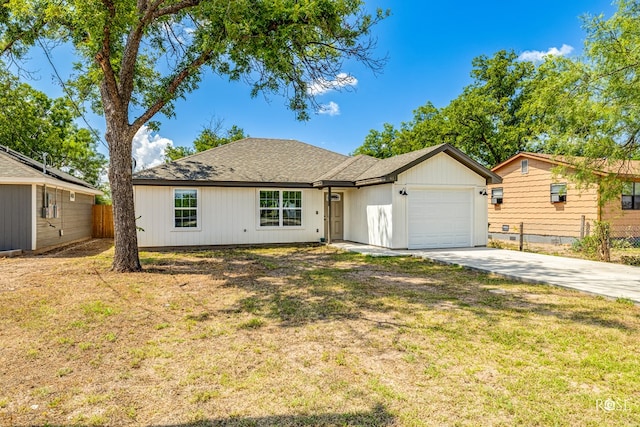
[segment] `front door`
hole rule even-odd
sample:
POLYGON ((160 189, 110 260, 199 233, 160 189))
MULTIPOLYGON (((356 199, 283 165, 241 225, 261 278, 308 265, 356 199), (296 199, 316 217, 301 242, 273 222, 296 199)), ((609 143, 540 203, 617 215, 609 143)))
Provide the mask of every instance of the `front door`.
MULTIPOLYGON (((344 221, 343 216, 343 193, 331 193, 331 240, 344 240, 343 225, 344 221)), ((329 210, 328 193, 325 193, 324 216, 325 231, 324 235, 328 237, 329 210)))

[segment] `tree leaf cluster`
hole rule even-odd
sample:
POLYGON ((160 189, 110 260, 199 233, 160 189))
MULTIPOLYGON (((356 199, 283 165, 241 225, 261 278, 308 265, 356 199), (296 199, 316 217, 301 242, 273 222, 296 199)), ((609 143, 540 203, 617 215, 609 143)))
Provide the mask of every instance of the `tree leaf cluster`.
POLYGON ((106 163, 104 156, 97 151, 97 139, 88 129, 80 128, 75 122, 77 116, 66 98, 50 98, 45 94, 20 81, 0 63, 0 143, 37 160, 42 161, 42 154, 47 152, 47 164, 70 173, 96 186, 106 163))
POLYGON ((208 126, 204 127, 198 136, 193 142, 192 147, 178 146, 168 146, 165 151, 165 161, 169 162, 213 148, 238 140, 249 137, 245 133, 243 129, 236 125, 230 127, 225 129, 223 120, 212 120, 208 126))
POLYGON ((367 154, 377 157, 387 157, 443 143, 451 143, 488 167, 502 162, 514 154, 529 147, 529 141, 535 136, 535 127, 532 119, 526 114, 524 108, 531 96, 532 88, 530 84, 535 74, 535 67, 532 63, 519 61, 517 55, 512 51, 498 51, 493 57, 481 56, 474 59, 472 73, 473 83, 465 88, 459 96, 444 108, 437 108, 430 102, 414 110, 412 121, 402 123, 398 129, 388 123, 384 124, 382 131, 372 130, 365 138, 364 144, 357 149, 356 153, 367 154))

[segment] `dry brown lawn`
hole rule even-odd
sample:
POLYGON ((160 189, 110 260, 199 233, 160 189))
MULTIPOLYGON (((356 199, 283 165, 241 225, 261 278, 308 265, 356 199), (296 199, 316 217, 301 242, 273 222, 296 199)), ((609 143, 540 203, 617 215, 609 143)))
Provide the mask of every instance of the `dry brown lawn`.
POLYGON ((0 426, 123 425, 182 426, 273 426, 568 425, 640 425, 640 308, 624 300, 615 301, 550 287, 525 285, 411 258, 369 258, 322 246, 141 252, 144 273, 120 274, 109 272, 113 242, 97 240, 52 254, 0 260, 0 426))

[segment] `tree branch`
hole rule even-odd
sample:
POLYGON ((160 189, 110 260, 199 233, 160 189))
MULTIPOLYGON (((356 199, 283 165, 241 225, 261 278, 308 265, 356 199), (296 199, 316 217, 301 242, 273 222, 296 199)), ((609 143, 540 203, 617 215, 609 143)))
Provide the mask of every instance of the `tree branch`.
POLYGON ((34 39, 38 37, 40 31, 44 28, 46 24, 45 20, 39 17, 33 25, 29 28, 25 30, 21 31, 14 37, 10 40, 7 43, 0 51, 0 57, 7 53, 11 51, 16 43, 31 35, 34 39))
POLYGON ((133 77, 136 63, 145 28, 160 17, 173 14, 190 7, 197 6, 202 0, 186 0, 161 9, 160 7, 165 0, 156 0, 150 5, 147 0, 138 0, 137 7, 141 18, 137 26, 129 33, 123 55, 119 77, 121 89, 122 102, 126 104, 130 102, 134 87, 134 81, 133 77))
POLYGON ((179 87, 185 79, 192 75, 210 59, 212 54, 209 50, 203 53, 186 66, 179 72, 175 75, 167 85, 164 93, 160 95, 159 99, 146 111, 134 121, 130 128, 134 132, 135 132, 165 106, 170 99, 172 99, 179 87))
POLYGON ((110 60, 111 56, 111 43, 110 39, 111 35, 111 22, 115 16, 116 12, 115 7, 112 0, 103 0, 103 4, 109 12, 110 21, 105 23, 103 30, 102 50, 95 54, 95 60, 97 61, 104 73, 105 79, 105 87, 110 98, 115 102, 121 104, 122 100, 121 98, 117 80, 110 60))
MULTIPOLYGON (((203 0, 184 0, 169 6, 156 10, 153 14, 153 20, 165 16, 174 14, 188 8, 196 6, 200 4, 203 0)), ((163 0, 157 0, 154 6, 161 4, 163 0)))

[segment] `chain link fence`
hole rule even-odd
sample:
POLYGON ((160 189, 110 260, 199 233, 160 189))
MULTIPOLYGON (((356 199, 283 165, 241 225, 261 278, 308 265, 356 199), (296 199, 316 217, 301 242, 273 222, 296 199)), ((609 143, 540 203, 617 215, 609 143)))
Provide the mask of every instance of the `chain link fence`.
MULTIPOLYGON (((489 224, 489 231, 488 236, 490 240, 510 242, 524 246, 532 244, 571 245, 579 244, 581 240, 594 235, 596 221, 584 218, 578 221, 522 222, 510 224, 489 224)), ((614 224, 609 226, 609 243, 612 248, 622 249, 627 248, 640 248, 640 224, 614 224)))
POLYGON ((614 248, 640 248, 640 224, 634 225, 617 225, 613 224, 611 227, 611 246, 614 248))
POLYGON ((592 221, 582 217, 581 221, 568 221, 564 223, 557 221, 547 223, 537 222, 522 222, 515 224, 489 225, 489 247, 511 247, 515 246, 520 250, 549 252, 557 254, 565 254, 569 251, 578 252, 587 258, 610 262, 617 262, 630 265, 640 266, 640 221, 628 221, 624 223, 615 223, 592 221), (549 249, 548 245, 554 245, 553 249, 549 249))

